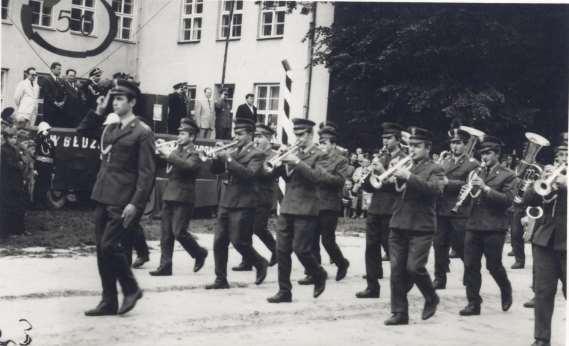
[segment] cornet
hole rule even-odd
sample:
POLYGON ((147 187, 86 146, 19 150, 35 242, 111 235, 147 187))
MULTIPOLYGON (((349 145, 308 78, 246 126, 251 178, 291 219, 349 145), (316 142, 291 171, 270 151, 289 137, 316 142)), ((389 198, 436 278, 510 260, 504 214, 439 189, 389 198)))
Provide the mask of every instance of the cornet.
POLYGON ((541 196, 546 196, 550 194, 552 190, 552 186, 553 182, 557 179, 557 177, 567 170, 566 164, 561 164, 553 169, 550 173, 544 171, 544 176, 548 175, 547 178, 541 177, 543 178, 537 179, 534 183, 534 188, 535 192, 541 196))
POLYGON ((235 140, 234 141, 228 144, 215 148, 212 150, 208 152, 200 151, 198 155, 199 155, 199 157, 202 162, 206 162, 207 160, 212 159, 220 152, 234 147, 238 145, 239 141, 235 140))
POLYGON ((271 172, 277 167, 281 165, 281 162, 283 158, 297 151, 300 147, 298 143, 297 143, 280 154, 273 157, 265 162, 264 167, 266 171, 271 172))

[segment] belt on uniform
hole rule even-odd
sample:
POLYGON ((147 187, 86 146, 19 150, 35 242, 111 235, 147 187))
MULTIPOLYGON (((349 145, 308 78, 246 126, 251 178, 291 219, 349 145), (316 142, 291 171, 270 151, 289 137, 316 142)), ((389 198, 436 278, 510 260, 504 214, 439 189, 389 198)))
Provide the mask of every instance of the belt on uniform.
POLYGON ((36 157, 36 161, 37 161, 45 163, 52 163, 54 162, 53 158, 44 156, 38 156, 36 157))

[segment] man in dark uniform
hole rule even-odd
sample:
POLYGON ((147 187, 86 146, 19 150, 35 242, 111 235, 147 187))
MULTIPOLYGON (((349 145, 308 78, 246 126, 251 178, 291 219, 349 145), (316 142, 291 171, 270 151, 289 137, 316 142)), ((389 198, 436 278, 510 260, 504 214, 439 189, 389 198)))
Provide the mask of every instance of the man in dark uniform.
POLYGON ((174 92, 168 95, 168 114, 167 125, 168 127, 167 132, 170 134, 175 134, 180 125, 181 119, 187 117, 186 110, 186 104, 184 96, 184 87, 188 84, 184 82, 173 85, 174 92))
POLYGON ((6 237, 11 234, 20 234, 24 233, 25 204, 25 198, 24 175, 25 165, 17 140, 17 130, 13 127, 3 124, 1 128, 3 142, 1 146, 0 185, 0 242, 6 237))
POLYGON ((134 83, 122 80, 115 80, 115 86, 104 98, 100 98, 96 110, 88 113, 79 126, 78 132, 91 137, 102 132, 100 143, 102 161, 92 193, 91 198, 97 202, 95 212, 95 231, 98 266, 103 288, 102 299, 97 307, 84 313, 89 316, 124 314, 131 310, 142 296, 142 292, 129 266, 126 243, 134 227, 138 224, 154 183, 155 176, 154 145, 154 136, 152 130, 139 119, 132 111, 140 91, 134 83), (111 96, 114 112, 121 120, 108 125, 103 129, 104 111, 111 96), (117 310, 118 304, 116 282, 120 283, 124 297, 121 307, 117 310))
MULTIPOLYGON (((323 179, 318 186, 319 200, 319 206, 318 223, 313 243, 313 251, 319 263, 321 263, 320 246, 320 238, 322 238, 322 244, 329 255, 332 263, 336 264, 337 268, 336 281, 340 281, 346 276, 349 265, 349 261, 344 257, 336 241, 335 233, 338 221, 338 217, 342 209, 342 204, 341 200, 343 188, 346 180, 352 176, 354 168, 350 166, 347 159, 338 151, 336 146, 337 130, 337 125, 331 122, 321 123, 319 133, 319 148, 327 155, 327 159, 318 165, 323 169, 323 179)), ((304 285, 315 284, 313 279, 309 274, 303 279, 299 280, 299 284, 304 285)))
MULTIPOLYGON (((535 341, 531 346, 549 346, 551 338, 551 324, 558 281, 562 281, 563 294, 566 299, 566 273, 567 253, 566 248, 567 226, 567 174, 562 174, 553 180, 552 191, 549 195, 543 197, 536 194, 531 184, 524 196, 524 202, 529 206, 542 208, 543 214, 536 222, 535 229, 532 239, 532 247, 534 272, 535 307, 534 314, 534 335, 535 341)), ((562 143, 556 150, 555 166, 546 166, 543 178, 550 176, 552 170, 559 165, 567 166, 567 143, 562 143)))
POLYGON ((480 146, 479 153, 481 154, 482 166, 477 170, 477 174, 471 181, 473 188, 466 204, 470 214, 465 226, 464 261, 465 268, 464 279, 468 304, 459 314, 463 316, 479 315, 482 299, 479 294, 481 285, 481 259, 484 254, 486 261, 486 267, 500 288, 502 310, 507 311, 512 305, 512 288, 505 269, 502 263, 502 253, 509 220, 506 216, 508 208, 512 205, 516 177, 512 171, 500 165, 499 160, 502 144, 498 138, 491 136, 485 136, 480 146))
POLYGON ((292 261, 291 260, 291 252, 295 253, 307 272, 314 279, 314 288, 313 295, 315 299, 322 294, 325 289, 327 273, 318 262, 312 250, 312 246, 318 224, 319 202, 318 185, 321 181, 321 168, 317 166, 327 159, 327 155, 315 146, 313 140, 313 130, 314 122, 307 119, 295 118, 292 122, 298 148, 282 159, 282 165, 276 168, 275 174, 282 176, 287 182, 286 189, 277 223, 277 254, 279 291, 273 296, 266 299, 271 303, 292 302, 292 285, 290 279, 292 261))
POLYGON ((455 128, 448 132, 450 143, 450 155, 442 162, 442 166, 445 172, 445 187, 442 196, 438 199, 437 208, 437 231, 434 238, 434 246, 435 261, 434 280, 433 284, 436 289, 445 289, 447 279, 446 274, 449 269, 449 249, 451 245, 455 252, 457 257, 463 259, 464 255, 464 228, 467 217, 468 208, 460 208, 453 212, 461 187, 465 184, 470 172, 478 167, 478 162, 474 159, 466 156, 465 149, 470 135, 465 131, 455 128))
POLYGON ((206 286, 206 289, 220 289, 229 288, 227 277, 228 248, 230 242, 243 257, 247 263, 251 263, 257 271, 255 284, 260 285, 264 280, 267 274, 268 262, 252 247, 252 235, 255 218, 255 210, 257 206, 257 188, 255 182, 262 167, 264 155, 254 147, 253 138, 255 123, 245 119, 241 119, 235 122, 235 140, 237 144, 235 148, 219 152, 212 164, 212 173, 217 174, 228 172, 223 185, 219 205, 217 227, 214 239, 214 251, 216 280, 211 284, 206 286))
POLYGON ((175 240, 177 240, 191 257, 195 259, 194 272, 199 271, 203 266, 208 253, 206 249, 200 246, 194 238, 188 231, 189 224, 192 217, 195 200, 195 181, 201 165, 198 153, 193 145, 199 129, 194 120, 182 119, 178 131, 177 148, 175 149, 167 145, 157 146, 159 156, 167 162, 166 172, 168 176, 168 180, 162 196, 163 204, 161 222, 161 259, 158 269, 149 273, 153 276, 167 276, 172 275, 172 260, 175 240))
MULTIPOLYGON (((371 185, 368 176, 363 185, 364 190, 373 193, 366 220, 366 240, 365 259, 367 287, 362 291, 356 293, 356 298, 379 298, 380 294, 380 287, 378 279, 383 278, 383 273, 381 251, 382 245, 387 255, 389 255, 388 239, 390 231, 389 224, 396 201, 399 197, 391 182, 385 182, 378 191, 371 185)), ((405 156, 400 146, 401 135, 402 127, 395 123, 386 122, 382 124, 382 135, 383 149, 378 159, 373 161, 373 167, 374 171, 381 171, 388 168, 391 161, 397 161, 405 156)))
POLYGON ((229 95, 229 89, 225 88, 221 90, 219 98, 215 103, 215 129, 216 139, 230 139, 231 137, 232 117, 230 105, 227 99, 229 95))
MULTIPOLYGON (((277 186, 277 182, 276 178, 272 173, 261 170, 256 181, 258 191, 257 196, 258 203, 255 213, 255 219, 253 227, 253 232, 272 253, 269 263, 270 267, 276 264, 276 243, 275 239, 268 228, 268 221, 275 204, 275 198, 277 186)), ((263 123, 256 123, 254 143, 257 149, 265 154, 264 160, 268 160, 276 155, 272 148, 271 142, 274 132, 271 128, 263 123)), ((252 265, 243 261, 237 266, 231 269, 235 271, 248 271, 252 270, 252 265)))
POLYGON ((442 167, 430 160, 430 151, 432 140, 432 133, 428 130, 416 127, 412 127, 407 130, 410 134, 409 149, 412 165, 410 169, 404 166, 394 171, 395 183, 394 188, 401 193, 389 224, 391 231, 389 237, 391 272, 390 282, 391 286, 391 305, 392 317, 385 321, 385 325, 393 325, 408 324, 408 310, 407 293, 415 283, 425 299, 422 315, 423 320, 429 319, 435 314, 439 301, 428 272, 426 266, 433 237, 436 227, 436 199, 442 194, 444 173, 442 167))

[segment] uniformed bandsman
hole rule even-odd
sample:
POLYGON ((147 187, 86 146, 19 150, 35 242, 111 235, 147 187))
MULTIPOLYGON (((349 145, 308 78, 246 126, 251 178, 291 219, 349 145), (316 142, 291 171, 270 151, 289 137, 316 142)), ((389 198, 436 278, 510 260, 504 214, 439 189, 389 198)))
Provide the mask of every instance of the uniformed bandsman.
POLYGON ((149 274, 153 276, 167 276, 172 275, 172 260, 175 241, 176 239, 191 257, 195 259, 194 272, 199 271, 203 266, 208 253, 206 249, 200 246, 194 238, 188 231, 189 224, 192 217, 195 200, 195 181, 201 165, 201 161, 194 145, 198 129, 197 124, 192 120, 183 118, 178 129, 177 148, 173 149, 166 145, 157 146, 158 155, 167 162, 166 171, 168 178, 163 194, 163 206, 161 216, 161 256, 159 268, 149 274))
POLYGON ((479 315, 482 299, 479 294, 481 285, 481 261, 483 254, 486 260, 486 267, 500 288, 502 310, 507 311, 512 305, 512 288, 505 269, 502 263, 502 253, 508 224, 507 211, 512 204, 516 178, 514 172, 500 165, 499 160, 502 144, 498 138, 491 136, 485 136, 480 146, 479 151, 483 167, 479 168, 476 175, 471 181, 473 188, 467 201, 470 215, 465 225, 464 260, 465 270, 464 279, 468 304, 459 314, 463 316, 479 315))
POLYGON ((101 150, 101 164, 91 197, 96 202, 95 217, 95 231, 98 266, 103 288, 102 299, 97 307, 84 313, 88 316, 124 314, 131 310, 142 296, 142 292, 130 268, 125 243, 142 214, 153 186, 155 177, 154 144, 154 136, 152 130, 138 117, 132 111, 137 99, 140 95, 140 91, 134 83, 122 80, 116 80, 113 88, 104 98, 100 98, 96 110, 88 113, 79 126, 78 131, 87 136, 103 132, 100 140, 101 150), (111 97, 114 111, 121 121, 107 125, 103 131, 104 111, 111 97), (118 309, 116 281, 121 285, 124 296, 122 306, 118 309))

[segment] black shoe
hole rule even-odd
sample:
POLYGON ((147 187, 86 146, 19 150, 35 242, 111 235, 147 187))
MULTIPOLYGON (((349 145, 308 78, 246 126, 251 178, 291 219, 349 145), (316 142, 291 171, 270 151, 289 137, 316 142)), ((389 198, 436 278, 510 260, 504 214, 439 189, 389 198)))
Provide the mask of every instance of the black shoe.
POLYGON ((435 290, 439 290, 446 289, 446 276, 442 277, 436 277, 433 281, 433 286, 435 290))
POLYGON ((386 254, 382 257, 382 261, 390 261, 390 256, 386 254))
POLYGON ((408 315, 403 313, 393 313, 391 317, 383 323, 387 326, 400 325, 405 325, 409 324, 409 322, 408 315))
POLYGON ((93 309, 84 312, 85 316, 104 316, 115 315, 117 314, 118 304, 117 302, 113 303, 110 303, 103 300, 93 309))
POLYGON ((233 271, 252 271, 252 265, 250 265, 244 262, 242 262, 237 266, 232 268, 233 271))
POLYGON ((255 283, 256 285, 260 285, 265 279, 267 275, 267 269, 269 265, 269 263, 264 259, 263 259, 256 269, 256 278, 255 283))
POLYGON ((528 308, 535 308, 535 298, 531 298, 531 299, 523 304, 523 307, 528 308))
POLYGON ((205 286, 206 289, 228 289, 230 288, 228 283, 227 280, 220 280, 216 279, 213 283, 205 286))
POLYGON ((469 303, 465 308, 459 311, 459 315, 463 316, 467 316, 480 315, 480 306, 479 304, 469 303))
POLYGON ((122 306, 120 308, 117 313, 121 315, 125 314, 134 308, 137 302, 143 295, 143 293, 141 289, 137 289, 137 291, 124 297, 122 306))
POLYGON ((269 261, 269 266, 271 267, 278 263, 276 252, 277 251, 273 252, 269 261))
POLYGON ((301 285, 313 285, 314 283, 313 277, 311 275, 307 275, 302 279, 298 280, 298 284, 301 285))
POLYGON ((542 340, 540 340, 536 339, 534 343, 533 342, 531 346, 551 346, 550 342, 542 340))
POLYGON ((132 263, 132 268, 139 269, 137 268, 141 268, 144 264, 145 263, 149 261, 149 258, 147 257, 137 257, 133 264, 132 263))
POLYGON ((368 287, 362 291, 358 292, 357 292, 355 296, 358 298, 379 298, 380 296, 380 290, 379 286, 377 289, 371 289, 368 287))
POLYGON ((511 269, 523 269, 525 266, 526 265, 522 262, 520 262, 516 261, 511 267, 511 269))
POLYGON ((511 251, 507 253, 507 256, 510 257, 514 257, 515 256, 513 251, 511 251))
POLYGON ((422 312, 422 320, 426 320, 430 318, 436 313, 437 307, 440 301, 439 297, 435 294, 434 296, 429 299, 425 301, 424 308, 422 312))
POLYGON ((508 283, 508 284, 505 288, 501 290, 501 300, 502 310, 507 312, 510 308, 513 302, 512 293, 512 288, 510 283, 508 283))
POLYGON ((197 272, 204 266, 205 262, 206 259, 208 255, 208 251, 206 249, 202 249, 204 250, 201 256, 197 257, 196 257, 194 266, 193 271, 194 273, 197 272))
POLYGON ((170 266, 163 266, 165 267, 160 266, 155 270, 148 273, 152 276, 171 276, 172 274, 172 267, 170 266))
POLYGON ((346 258, 343 263, 344 264, 338 265, 338 267, 336 277, 336 281, 339 281, 346 277, 347 271, 347 270, 350 264, 348 260, 346 258))
POLYGON ((324 269, 320 269, 322 270, 322 272, 318 279, 314 278, 314 286, 313 297, 316 298, 320 296, 324 291, 326 286, 327 274, 327 273, 324 269))
POLYGON ((287 293, 282 291, 278 291, 274 296, 267 298, 267 301, 270 303, 283 303, 287 302, 287 303, 292 301, 292 297, 291 293, 287 293))

